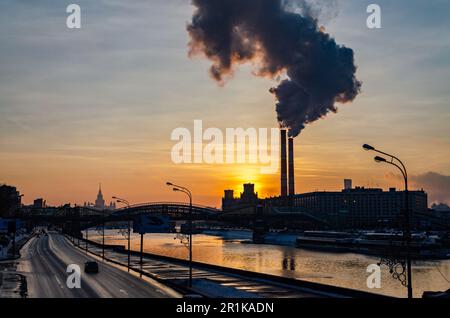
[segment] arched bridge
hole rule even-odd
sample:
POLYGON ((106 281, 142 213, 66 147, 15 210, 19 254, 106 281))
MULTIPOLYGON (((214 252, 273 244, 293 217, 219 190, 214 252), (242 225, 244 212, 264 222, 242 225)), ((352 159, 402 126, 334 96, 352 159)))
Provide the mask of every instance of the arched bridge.
MULTIPOLYGON (((110 215, 111 218, 118 219, 126 218, 149 214, 166 215, 173 219, 187 219, 190 215, 190 205, 186 203, 174 202, 158 202, 154 203, 145 203, 134 205, 116 210, 110 215)), ((192 205, 192 215, 193 219, 200 220, 214 218, 222 211, 211 207, 199 205, 192 205)))
MULTIPOLYGON (((26 208, 22 209, 21 218, 31 220, 56 223, 69 222, 85 222, 89 223, 108 222, 131 220, 140 215, 152 214, 155 215, 166 215, 175 220, 186 220, 190 218, 190 205, 185 203, 175 202, 152 202, 133 205, 112 211, 106 210, 101 210, 90 207, 70 207, 48 208, 26 208)), ((210 207, 199 205, 192 205, 192 218, 195 220, 203 220, 214 219, 220 212, 220 210, 210 207)))

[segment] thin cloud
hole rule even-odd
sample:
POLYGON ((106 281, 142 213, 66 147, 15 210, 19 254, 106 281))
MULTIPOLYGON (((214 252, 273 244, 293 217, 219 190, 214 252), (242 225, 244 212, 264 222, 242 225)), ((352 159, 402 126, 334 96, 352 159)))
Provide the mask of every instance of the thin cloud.
MULTIPOLYGON (((418 175, 414 175, 410 177, 410 189, 422 189, 428 193, 428 201, 430 206, 433 203, 443 203, 450 204, 450 176, 441 174, 436 172, 428 172, 418 175)), ((399 174, 390 173, 386 175, 386 179, 394 179, 399 182, 402 178, 399 174)))

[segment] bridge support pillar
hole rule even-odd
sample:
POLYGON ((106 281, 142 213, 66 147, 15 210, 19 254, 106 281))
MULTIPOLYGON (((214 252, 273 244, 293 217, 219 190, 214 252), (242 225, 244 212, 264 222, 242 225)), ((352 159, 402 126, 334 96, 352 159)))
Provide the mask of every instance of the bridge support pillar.
POLYGON ((264 243, 265 239, 266 229, 267 228, 263 213, 263 205, 259 205, 255 207, 255 218, 253 224, 253 242, 256 243, 264 243))

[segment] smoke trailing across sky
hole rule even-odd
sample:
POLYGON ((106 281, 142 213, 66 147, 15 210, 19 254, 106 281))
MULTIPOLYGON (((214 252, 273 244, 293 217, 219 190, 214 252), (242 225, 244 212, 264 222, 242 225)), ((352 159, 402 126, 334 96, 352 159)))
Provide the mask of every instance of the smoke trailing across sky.
POLYGON ((314 122, 328 113, 337 111, 335 104, 353 101, 360 91, 361 83, 355 78, 356 69, 353 50, 337 44, 317 23, 304 1, 262 0, 192 0, 193 5, 197 8, 187 29, 190 35, 190 55, 203 54, 213 62, 209 72, 215 80, 222 83, 233 74, 234 69, 237 65, 249 62, 256 64, 255 75, 275 77, 282 75, 284 79, 278 86, 269 91, 275 95, 277 101, 276 106, 277 115, 280 126, 291 129, 291 136, 297 136, 308 123, 314 122))

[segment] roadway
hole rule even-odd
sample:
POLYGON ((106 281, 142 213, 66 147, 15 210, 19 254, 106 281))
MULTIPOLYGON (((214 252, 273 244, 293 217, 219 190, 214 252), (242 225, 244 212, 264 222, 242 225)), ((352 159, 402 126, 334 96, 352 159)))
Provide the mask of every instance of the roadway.
MULTIPOLYGON (((318 290, 311 288, 304 288, 274 281, 269 279, 263 279, 244 274, 240 275, 229 271, 225 268, 215 270, 207 267, 197 264, 193 266, 193 293, 213 298, 311 298, 334 297, 341 297, 340 294, 318 290)), ((130 257, 130 264, 132 268, 139 270, 153 277, 157 277, 162 283, 167 282, 167 285, 186 286, 189 278, 189 268, 186 261, 182 261, 174 259, 167 259, 165 260, 152 257, 149 255, 144 255, 143 260, 144 264, 140 265, 140 257, 137 253, 130 257)), ((109 248, 105 250, 105 258, 124 264, 127 264, 128 257, 126 251, 120 252, 109 248)), ((101 247, 89 243, 89 251, 101 256, 102 252, 101 247)), ((81 247, 85 248, 85 243, 81 241, 81 247)))
POLYGON ((178 293, 167 287, 153 280, 140 278, 112 265, 108 264, 81 251, 68 242, 65 237, 57 233, 49 232, 48 235, 42 235, 38 237, 33 237, 21 250, 21 258, 17 270, 26 277, 28 293, 28 297, 35 298, 157 298, 180 297, 178 293), (69 289, 65 283, 69 274, 65 272, 69 264, 78 264, 81 269, 81 288, 69 289), (99 274, 84 274, 84 262, 95 260, 99 263, 99 274))

